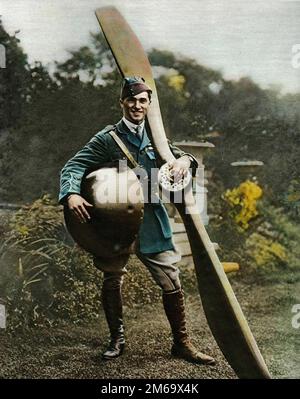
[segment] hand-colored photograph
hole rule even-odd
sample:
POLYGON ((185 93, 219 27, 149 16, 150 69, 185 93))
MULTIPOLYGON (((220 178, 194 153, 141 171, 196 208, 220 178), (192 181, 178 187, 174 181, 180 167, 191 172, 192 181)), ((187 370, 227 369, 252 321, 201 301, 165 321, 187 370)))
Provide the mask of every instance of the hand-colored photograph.
MULTIPOLYGON (((180 380, 195 382, 205 379, 300 379, 300 74, 300 1, 186 0, 127 0, 1 0, 0 13, 0 379, 7 379, 180 380)), ((134 393, 134 386, 122 392, 109 384, 102 393, 134 393)))

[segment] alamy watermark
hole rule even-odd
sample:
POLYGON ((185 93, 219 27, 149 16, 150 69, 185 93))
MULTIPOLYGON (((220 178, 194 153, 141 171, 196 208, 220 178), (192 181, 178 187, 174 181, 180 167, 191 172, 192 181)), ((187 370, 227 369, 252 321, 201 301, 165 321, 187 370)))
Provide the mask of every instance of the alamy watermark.
POLYGON ((4 45, 2 44, 0 44, 0 68, 6 68, 6 49, 4 45))
POLYGON ((5 305, 1 304, 0 305, 0 328, 1 328, 5 329, 6 327, 6 316, 5 305))
POLYGON ((292 318, 292 319, 291 323, 293 328, 298 329, 300 328, 300 304, 294 304, 291 311, 294 315, 295 314, 292 318))
MULTIPOLYGON (((94 177, 97 181, 93 185, 95 192, 96 200, 99 204, 132 203, 137 203, 142 200, 145 203, 159 204, 161 200, 165 203, 181 204, 185 204, 186 214, 201 213, 206 209, 205 204, 205 198, 206 190, 202 185, 193 183, 192 178, 192 170, 190 169, 186 176, 178 179, 167 173, 162 174, 160 169, 156 168, 151 168, 149 175, 143 167, 137 167, 133 169, 127 168, 127 160, 120 160, 119 167, 113 168, 103 168, 88 175, 87 179, 94 177), (119 169, 119 173, 115 173, 113 169, 119 169), (138 178, 139 184, 135 184, 138 178)), ((196 172, 197 178, 197 182, 204 182, 204 168, 198 168, 196 172)))
POLYGON ((292 47, 292 52, 293 54, 291 62, 293 68, 300 68, 300 44, 294 44, 292 47))

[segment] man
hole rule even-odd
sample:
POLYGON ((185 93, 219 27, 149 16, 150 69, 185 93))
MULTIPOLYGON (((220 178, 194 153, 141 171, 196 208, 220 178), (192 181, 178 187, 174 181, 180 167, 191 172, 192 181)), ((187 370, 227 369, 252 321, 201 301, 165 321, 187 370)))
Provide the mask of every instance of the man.
MULTIPOLYGON (((90 219, 89 209, 92 205, 80 195, 81 180, 88 169, 125 157, 109 132, 114 129, 134 158, 147 172, 150 177, 151 169, 156 167, 155 156, 145 126, 145 118, 151 102, 151 88, 146 85, 144 79, 139 77, 128 77, 123 80, 121 91, 120 103, 123 113, 123 117, 116 125, 107 127, 95 135, 83 149, 67 162, 61 173, 61 189, 59 198, 60 202, 65 204, 83 223, 90 219)), ((167 213, 160 200, 145 203, 143 220, 139 232, 136 254, 150 272, 155 281, 162 289, 163 305, 172 330, 174 342, 171 351, 173 355, 191 362, 211 365, 215 363, 213 358, 196 350, 189 339, 186 324, 184 298, 179 277, 179 271, 176 264, 181 258, 172 241, 172 234, 167 213)), ((122 354, 125 343, 122 310, 122 296, 121 287, 129 255, 121 255, 113 258, 94 258, 94 263, 96 267, 104 272, 104 280, 102 290, 102 301, 111 336, 110 343, 102 357, 107 360, 116 358, 122 354)), ((176 180, 186 173, 190 166, 197 168, 197 162, 193 156, 185 153, 174 146, 169 146, 176 159, 170 165, 170 170, 176 180)))

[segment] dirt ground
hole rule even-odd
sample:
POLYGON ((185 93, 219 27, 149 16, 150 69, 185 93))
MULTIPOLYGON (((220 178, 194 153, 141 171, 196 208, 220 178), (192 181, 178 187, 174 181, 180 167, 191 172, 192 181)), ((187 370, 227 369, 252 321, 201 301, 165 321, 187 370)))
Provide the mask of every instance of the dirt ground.
MULTIPOLYGON (((30 334, 14 337, 8 337, 4 330, 0 330, 0 378, 8 379, 15 378, 73 378, 77 379, 86 378, 106 379, 111 378, 150 378, 233 379, 237 377, 226 361, 215 342, 207 325, 201 306, 199 295, 187 295, 188 323, 193 341, 198 348, 216 358, 217 366, 202 366, 190 364, 184 361, 172 358, 170 354, 171 338, 161 303, 146 306, 124 309, 126 329, 127 346, 123 356, 113 361, 107 362, 101 360, 100 355, 107 342, 108 333, 102 310, 98 323, 81 326, 66 325, 59 328, 36 330, 30 334)), ((234 278, 232 284, 273 378, 300 378, 300 330, 292 327, 292 305, 300 302, 300 283, 272 283, 256 285, 234 278)))

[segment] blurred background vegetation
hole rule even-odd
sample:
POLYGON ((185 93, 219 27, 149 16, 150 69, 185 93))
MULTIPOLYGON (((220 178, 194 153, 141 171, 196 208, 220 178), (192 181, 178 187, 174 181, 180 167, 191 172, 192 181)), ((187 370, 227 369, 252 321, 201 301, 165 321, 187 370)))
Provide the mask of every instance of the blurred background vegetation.
MULTIPOLYGON (((16 35, 10 37, 0 22, 0 41, 6 48, 7 67, 0 72, 0 174, 1 178, 0 201, 22 205, 20 211, 0 213, 0 302, 7 305, 10 329, 14 331, 32 326, 52 325, 66 320, 78 323, 84 320, 97 318, 100 301, 101 274, 93 268, 91 258, 71 241, 64 227, 62 211, 56 200, 59 187, 59 171, 68 159, 97 132, 107 125, 117 122, 121 117, 118 100, 121 79, 102 34, 92 34, 88 45, 72 52, 66 62, 56 64, 51 72, 39 62, 30 65, 16 35)), ((242 270, 233 278, 248 278, 255 282, 276 280, 292 283, 299 278, 300 200, 300 93, 283 95, 276 89, 263 90, 248 77, 235 81, 225 80, 220 72, 203 67, 193 60, 169 52, 154 49, 148 54, 155 74, 167 135, 173 140, 211 141, 216 147, 205 156, 205 167, 209 172, 208 203, 211 219, 208 229, 212 239, 221 245, 220 258, 239 262, 242 270), (265 164, 250 175, 243 175, 230 163, 244 160, 259 160, 265 164)), ((155 301, 159 296, 158 290, 133 256, 125 285, 125 301, 128 306, 155 301)), ((187 268, 182 271, 184 283, 188 290, 195 290, 193 272, 187 268)))

